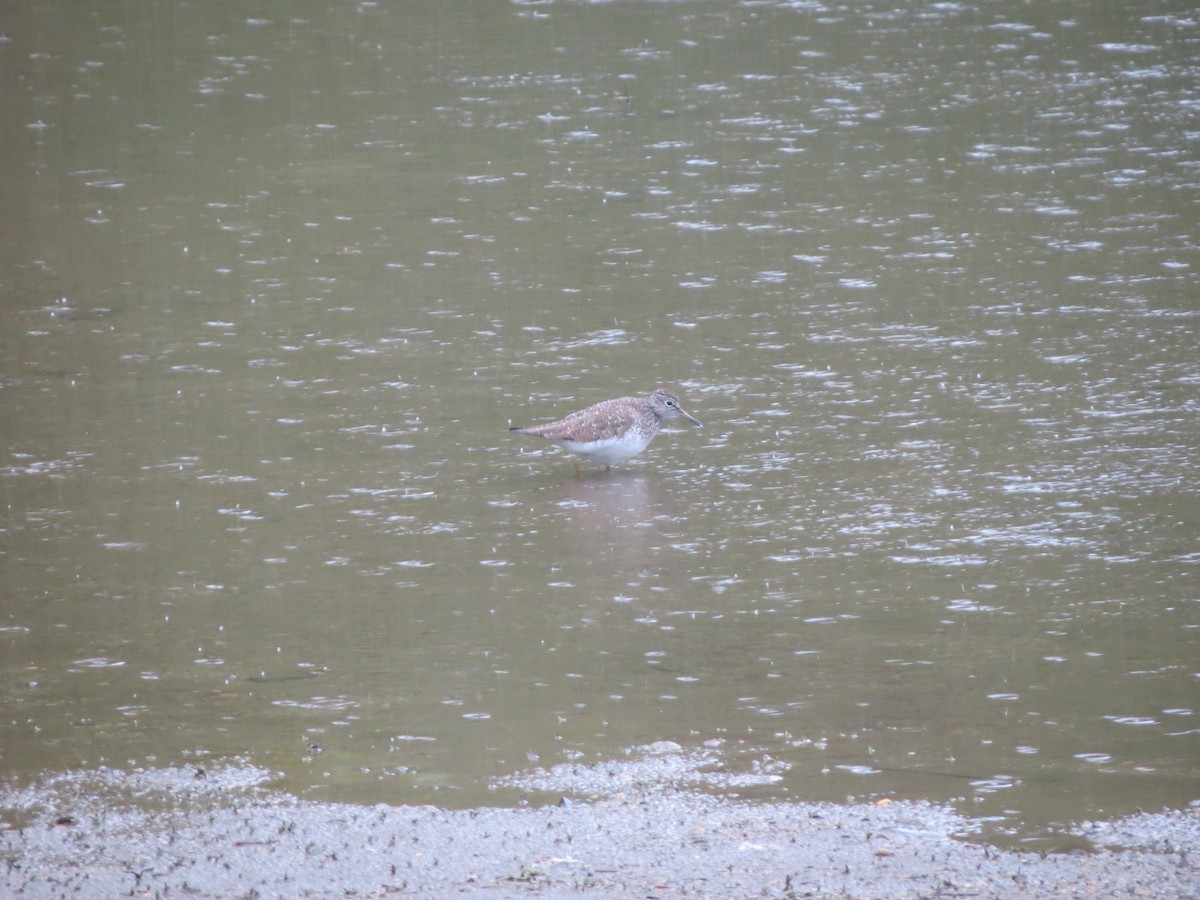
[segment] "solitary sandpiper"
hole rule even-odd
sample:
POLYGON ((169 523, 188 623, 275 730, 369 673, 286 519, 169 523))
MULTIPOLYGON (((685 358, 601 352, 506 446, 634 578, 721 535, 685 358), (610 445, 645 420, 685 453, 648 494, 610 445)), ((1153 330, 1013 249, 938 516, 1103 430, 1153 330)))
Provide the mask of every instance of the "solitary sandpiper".
POLYGON ((654 437, 665 420, 681 416, 698 427, 703 427, 701 423, 682 409, 677 394, 664 388, 658 388, 647 398, 625 397, 603 401, 554 422, 538 426, 509 428, 513 432, 538 436, 554 441, 573 454, 602 463, 609 467, 641 453, 654 437))

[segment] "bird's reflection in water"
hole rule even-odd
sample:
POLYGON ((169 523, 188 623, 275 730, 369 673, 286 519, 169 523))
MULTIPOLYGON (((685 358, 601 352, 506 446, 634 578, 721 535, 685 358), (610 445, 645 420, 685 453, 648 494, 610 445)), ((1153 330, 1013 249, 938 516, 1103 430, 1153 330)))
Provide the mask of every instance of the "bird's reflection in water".
POLYGON ((682 505, 672 497, 655 477, 634 475, 618 470, 584 472, 582 477, 565 480, 559 489, 556 503, 562 510, 562 536, 579 557, 594 563, 600 561, 626 572, 652 565, 662 552, 666 538, 678 520, 682 505))

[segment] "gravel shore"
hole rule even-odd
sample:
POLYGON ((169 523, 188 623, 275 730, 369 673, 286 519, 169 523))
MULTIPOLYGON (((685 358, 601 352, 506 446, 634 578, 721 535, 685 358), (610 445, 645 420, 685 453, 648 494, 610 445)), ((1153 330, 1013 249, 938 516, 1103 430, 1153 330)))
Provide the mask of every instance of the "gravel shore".
POLYGON ((972 830, 970 821, 941 806, 905 802, 857 805, 737 802, 706 793, 626 782, 604 799, 536 808, 447 810, 426 806, 360 806, 297 800, 264 787, 261 770, 230 765, 203 771, 194 767, 62 774, 33 786, 0 790, 0 895, 20 897, 294 897, 483 894, 492 897, 865 897, 1200 897, 1200 809, 1146 815, 1090 826, 1085 838, 1094 851, 1047 855, 1002 851, 951 837, 972 830))

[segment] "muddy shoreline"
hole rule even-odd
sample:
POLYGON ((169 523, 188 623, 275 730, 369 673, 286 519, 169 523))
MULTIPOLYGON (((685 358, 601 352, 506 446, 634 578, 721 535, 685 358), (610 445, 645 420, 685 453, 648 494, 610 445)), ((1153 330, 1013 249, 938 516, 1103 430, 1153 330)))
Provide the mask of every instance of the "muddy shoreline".
POLYGON ((0 895, 19 897, 187 896, 192 897, 444 896, 476 893, 493 897, 755 897, 1100 896, 1195 897, 1200 885, 1200 808, 1091 824, 1079 837, 1092 851, 1049 855, 1003 851, 955 838, 972 830, 971 821, 946 808, 924 803, 864 804, 744 803, 701 792, 625 778, 603 799, 533 808, 448 810, 427 806, 361 806, 298 800, 264 786, 267 772, 231 764, 206 770, 193 767, 59 774, 32 785, 0 789, 0 895))

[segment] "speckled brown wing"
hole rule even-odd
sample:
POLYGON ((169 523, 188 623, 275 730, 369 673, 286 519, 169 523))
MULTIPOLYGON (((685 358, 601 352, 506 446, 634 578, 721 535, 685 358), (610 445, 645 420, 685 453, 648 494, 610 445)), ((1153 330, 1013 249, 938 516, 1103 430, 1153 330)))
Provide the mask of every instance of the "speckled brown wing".
POLYGON ((626 397, 601 402, 554 422, 538 426, 511 428, 514 432, 542 437, 552 441, 566 440, 583 443, 615 438, 621 435, 632 426, 637 425, 644 414, 639 408, 641 404, 636 398, 626 397))

